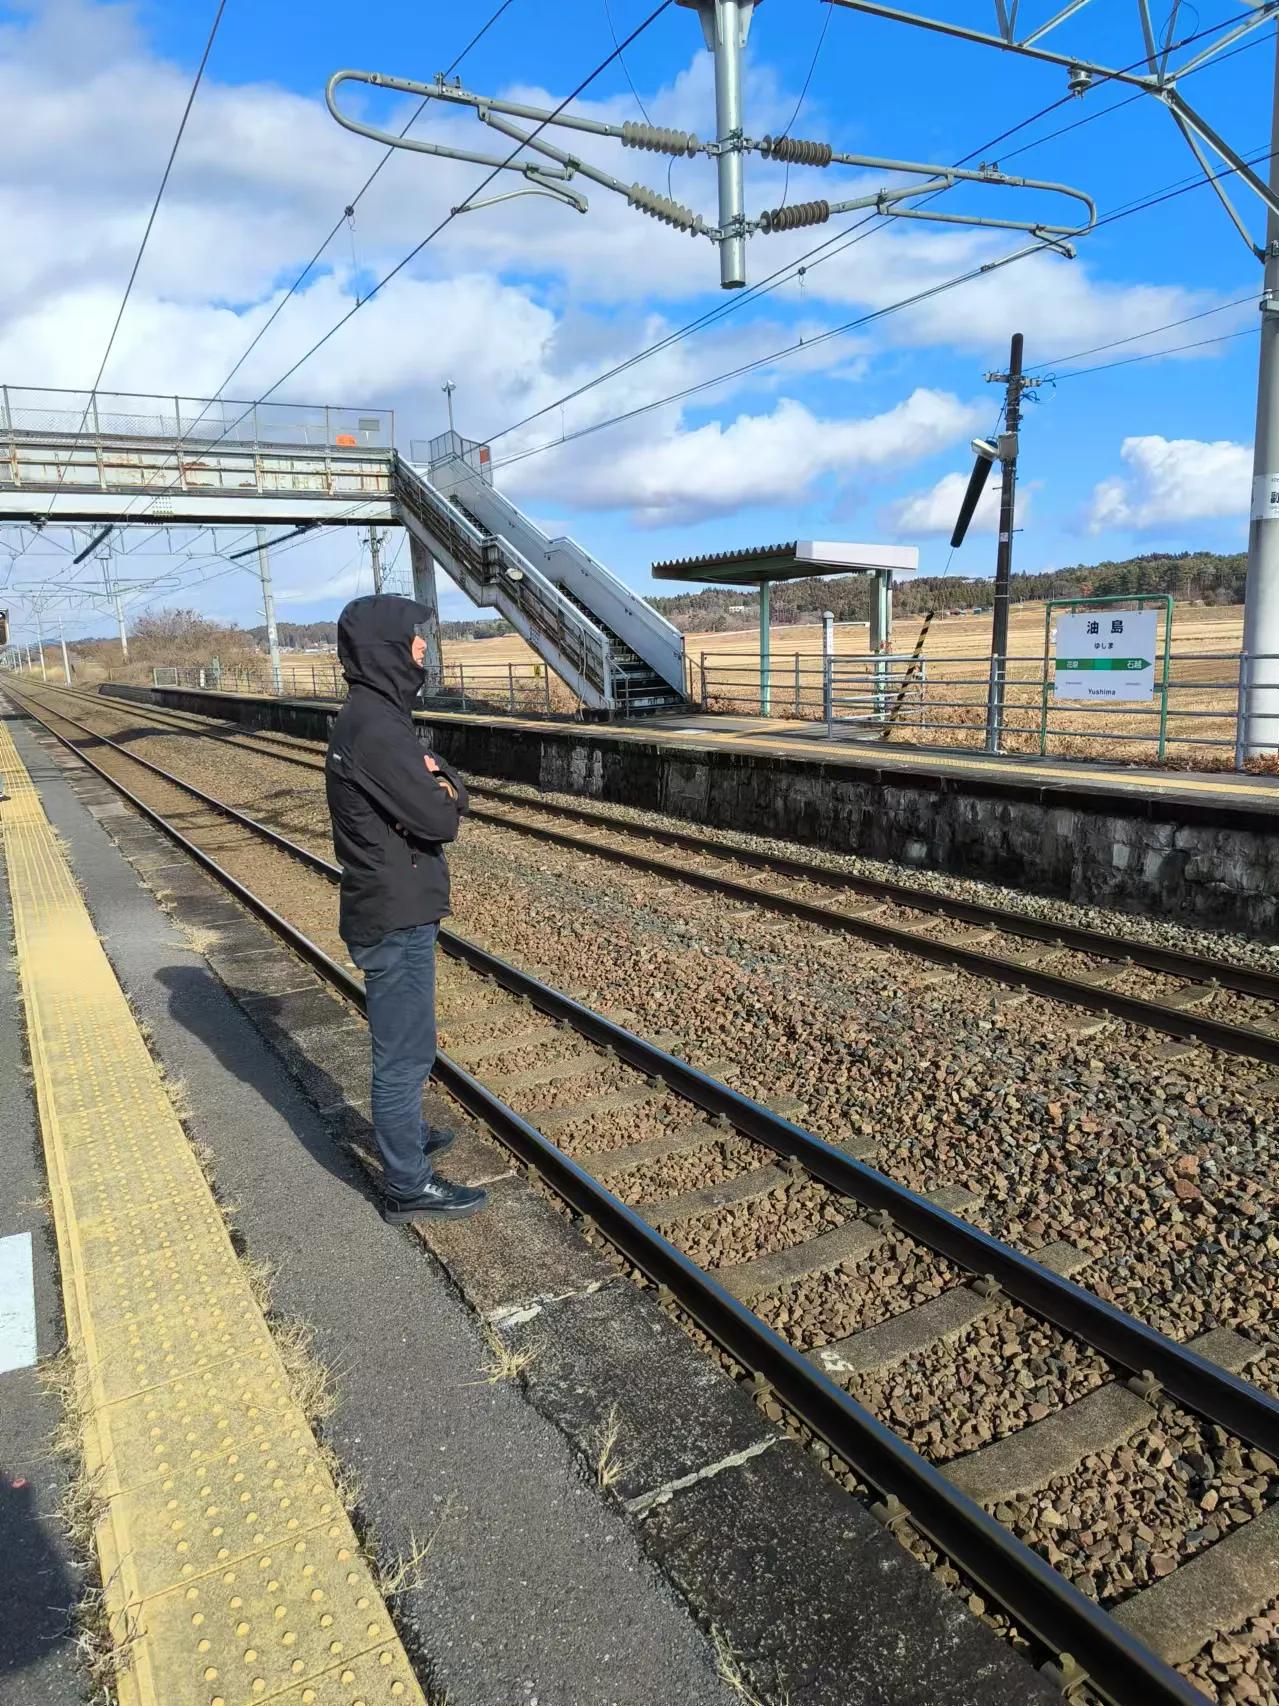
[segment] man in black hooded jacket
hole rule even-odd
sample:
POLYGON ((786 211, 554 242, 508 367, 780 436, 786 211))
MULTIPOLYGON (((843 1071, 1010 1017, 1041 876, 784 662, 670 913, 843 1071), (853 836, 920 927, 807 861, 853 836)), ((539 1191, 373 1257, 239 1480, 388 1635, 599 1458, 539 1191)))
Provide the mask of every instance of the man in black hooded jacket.
POLYGON ((434 955, 440 920, 449 912, 449 875, 442 844, 455 840, 468 797, 460 776, 421 746, 410 711, 424 680, 424 642, 414 630, 430 613, 413 600, 389 596, 359 597, 344 608, 338 623, 338 655, 350 693, 334 724, 326 762, 326 789, 335 849, 341 865, 340 932, 364 978, 373 1057, 372 1109, 376 1139, 383 1163, 384 1217, 396 1223, 421 1215, 461 1217, 484 1206, 484 1190, 459 1186, 433 1173, 430 1157, 451 1144, 453 1134, 429 1129, 422 1121, 422 1093, 436 1054, 434 955))

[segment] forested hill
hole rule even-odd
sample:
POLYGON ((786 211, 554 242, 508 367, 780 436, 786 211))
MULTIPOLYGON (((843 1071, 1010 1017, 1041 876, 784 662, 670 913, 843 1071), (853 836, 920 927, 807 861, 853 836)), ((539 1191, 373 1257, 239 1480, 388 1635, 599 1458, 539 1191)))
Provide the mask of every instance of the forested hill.
MULTIPOLYGON (((1189 552, 1174 555, 1156 554, 1011 577, 1011 598, 1016 602, 1075 597, 1171 593, 1179 599, 1222 604, 1242 603, 1245 575, 1245 556, 1189 552)), ((831 610, 838 621, 869 620, 872 581, 865 576, 845 576, 826 580, 808 579, 774 585, 771 606, 774 623, 816 622, 823 610, 831 610)), ((698 592, 654 597, 649 601, 682 631, 708 631, 746 627, 756 618, 756 595, 742 589, 714 587, 698 592)), ((953 574, 899 581, 895 588, 895 607, 900 614, 964 610, 990 605, 994 588, 991 578, 967 578, 953 574)), ((278 626, 281 647, 290 652, 336 644, 336 621, 301 623, 282 620, 278 626)), ((510 631, 503 619, 478 618, 440 624, 444 637, 452 639, 483 638, 510 631)), ((265 629, 259 625, 248 632, 264 646, 265 629)))
MULTIPOLYGON (((1014 602, 1034 602, 1054 598, 1124 596, 1169 592, 1179 599, 1218 604, 1242 603, 1246 565, 1244 556, 1189 551, 1174 555, 1156 554, 1011 577, 1010 597, 1014 602)), ((815 622, 826 609, 839 621, 869 620, 872 580, 864 575, 806 580, 774 584, 770 609, 774 623, 815 622)), ((757 597, 744 589, 722 587, 650 599, 654 606, 682 631, 707 631, 745 627, 756 617, 757 597)), ((940 614, 990 605, 993 594, 992 578, 966 578, 954 574, 901 580, 894 585, 895 609, 905 615, 936 609, 940 614)))

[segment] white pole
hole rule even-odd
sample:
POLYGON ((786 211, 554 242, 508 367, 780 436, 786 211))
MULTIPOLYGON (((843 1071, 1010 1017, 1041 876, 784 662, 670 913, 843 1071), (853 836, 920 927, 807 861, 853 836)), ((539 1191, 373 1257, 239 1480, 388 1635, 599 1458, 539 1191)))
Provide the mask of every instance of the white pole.
POLYGON ((824 719, 829 725, 832 717, 832 669, 834 654, 834 612, 825 611, 822 618, 822 645, 824 700, 823 713, 824 719))
MULTIPOLYGON (((1253 485, 1242 647, 1248 659, 1244 712, 1244 749, 1246 756, 1273 754, 1279 746, 1279 577, 1279 215, 1269 209, 1267 216, 1265 268, 1262 299, 1256 435, 1254 444, 1253 485)), ((1274 92, 1272 96, 1272 149, 1268 174, 1271 190, 1279 189, 1279 104, 1279 40, 1277 36, 1274 92)))
POLYGON ((68 686, 72 683, 63 623, 59 621, 59 633, 65 681, 68 686))
POLYGON ((283 692, 281 666, 267 543, 265 529, 258 525, 256 532, 259 566, 263 603, 263 613, 266 626, 269 658, 274 694, 279 695, 283 692))
POLYGON ((47 682, 47 674, 44 655, 44 646, 39 604, 34 606, 34 612, 37 629, 39 662, 42 681, 47 682))

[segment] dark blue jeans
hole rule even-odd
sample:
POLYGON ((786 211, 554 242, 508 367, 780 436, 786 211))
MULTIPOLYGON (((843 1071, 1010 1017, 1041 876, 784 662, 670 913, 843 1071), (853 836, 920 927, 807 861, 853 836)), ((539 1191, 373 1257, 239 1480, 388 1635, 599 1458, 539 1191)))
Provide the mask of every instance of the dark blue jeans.
POLYGON ((375 1135, 384 1166, 384 1186, 389 1195, 406 1200, 420 1194, 431 1177, 431 1167, 423 1153, 422 1094, 436 1056, 435 983, 435 951, 439 925, 432 923, 393 931, 373 945, 352 945, 351 957, 364 976, 373 1065, 372 1108, 375 1135))

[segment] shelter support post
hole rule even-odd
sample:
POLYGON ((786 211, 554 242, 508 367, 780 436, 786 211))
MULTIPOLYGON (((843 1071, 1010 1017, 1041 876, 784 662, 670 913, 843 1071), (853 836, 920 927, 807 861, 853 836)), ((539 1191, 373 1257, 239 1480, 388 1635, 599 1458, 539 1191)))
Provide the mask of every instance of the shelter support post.
POLYGON ((423 661, 426 672, 425 692, 434 693, 440 691, 443 675, 436 581, 436 567, 435 560, 428 548, 410 531, 409 539, 414 599, 429 611, 427 619, 417 626, 417 632, 426 641, 426 651, 423 661))
POLYGON ((759 585, 759 707, 761 716, 771 716, 771 582, 762 579, 759 585))

